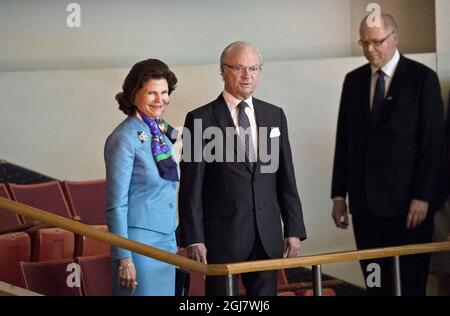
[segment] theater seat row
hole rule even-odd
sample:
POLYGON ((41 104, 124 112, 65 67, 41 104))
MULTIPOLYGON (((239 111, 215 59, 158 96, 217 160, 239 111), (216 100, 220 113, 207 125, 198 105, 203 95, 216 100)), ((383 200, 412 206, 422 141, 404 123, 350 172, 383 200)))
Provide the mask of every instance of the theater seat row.
MULTIPOLYGON (((24 231, 23 226, 31 222, 31 219, 24 218, 6 210, 0 209, 0 235, 0 280, 19 286, 24 287, 24 282, 20 272, 19 261, 49 261, 96 255, 109 255, 110 248, 108 244, 78 235, 64 229, 38 226, 28 228, 24 231)), ((77 218, 83 223, 88 224, 96 228, 107 231, 104 218, 105 194, 105 180, 95 180, 82 182, 68 181, 62 182, 54 181, 37 184, 24 185, 8 184, 0 184, 0 196, 13 200, 62 216, 70 218, 77 218)))
MULTIPOLYGON (((81 222, 90 225, 103 225, 106 223, 104 210, 106 201, 106 183, 103 178, 102 180, 84 181, 62 181, 64 182, 53 181, 35 184, 28 184, 24 185, 0 183, 0 196, 44 210, 57 215, 69 218, 77 218, 81 222)), ((5 210, 0 210, 0 228, 26 223, 32 221, 32 219, 20 216, 5 210)))
MULTIPOLYGON (((0 234, 0 280, 15 285, 46 295, 102 295, 109 295, 111 290, 111 265, 109 257, 110 249, 109 245, 83 236, 79 236, 60 228, 31 228, 26 231, 22 231, 0 234), (72 263, 77 263, 85 266, 82 279, 83 289, 75 287, 68 287, 65 281, 67 277, 67 266, 72 263), (98 281, 97 287, 89 285, 98 281), (50 281, 49 275, 53 276, 50 281)), ((97 180, 84 182, 66 181, 62 182, 54 181, 28 185, 0 184, 0 196, 20 202, 61 216, 78 220, 83 223, 91 225, 96 228, 106 230, 104 212, 106 196, 106 189, 105 180, 97 180)), ((27 219, 5 210, 0 209, 0 229, 8 230, 12 227, 30 223, 33 219, 27 219)), ((197 273, 190 274, 189 296, 205 296, 204 283, 204 276, 197 273)), ((308 296, 312 294, 312 289, 293 291, 280 291, 278 295, 289 296, 299 295, 308 296)), ((278 285, 288 284, 284 271, 278 271, 278 285)), ((324 295, 334 295, 333 289, 325 289, 324 295)), ((181 249, 179 254, 186 256, 185 250, 181 249)), ((242 282, 240 282, 240 293, 243 289, 242 282)))
POLYGON ((47 262, 21 262, 20 266, 26 289, 48 296, 112 296, 111 269, 111 261, 109 255, 96 255, 98 256, 78 257, 74 259, 66 259, 47 262))

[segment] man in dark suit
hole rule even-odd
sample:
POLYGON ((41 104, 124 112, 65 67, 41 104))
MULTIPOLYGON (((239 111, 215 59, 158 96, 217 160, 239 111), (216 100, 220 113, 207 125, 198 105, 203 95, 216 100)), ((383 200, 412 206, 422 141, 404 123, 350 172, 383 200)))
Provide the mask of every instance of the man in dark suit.
MULTIPOLYGON (((262 58, 257 48, 247 42, 234 42, 227 46, 223 52, 220 61, 221 72, 224 82, 224 90, 217 99, 187 114, 184 128, 190 132, 192 141, 188 140, 183 132, 183 157, 180 164, 181 172, 179 199, 180 237, 182 246, 186 247, 190 258, 206 263, 224 263, 298 256, 301 240, 306 238, 301 205, 297 190, 286 119, 282 109, 252 97, 257 86, 261 70, 262 58), (216 131, 215 138, 206 136, 207 131, 216 131), (214 160, 207 155, 214 155, 214 160)), ((276 295, 277 271, 267 271, 242 274, 242 280, 248 296, 276 295)), ((206 277, 206 295, 225 295, 225 277, 206 277)), ((236 281, 234 290, 238 290, 236 281)))
MULTIPOLYGON (((447 113, 445 124, 445 165, 445 169, 447 173, 447 179, 450 179, 450 92, 449 90, 447 113)), ((449 190, 446 192, 450 194, 450 188, 446 188, 449 190)))
MULTIPOLYGON (((397 25, 392 16, 383 13, 380 26, 370 26, 369 17, 363 20, 360 27, 360 44, 369 63, 347 74, 343 87, 338 122, 332 186, 333 209, 332 216, 337 227, 346 228, 349 224, 345 197, 348 196, 357 247, 362 249, 431 242, 433 227, 433 216, 443 198, 439 192, 439 180, 442 175, 443 123, 443 107, 438 78, 435 72, 421 64, 404 57, 397 51, 398 37, 397 25)), ((401 257, 401 278, 403 295, 425 295, 430 254, 401 257)), ((379 263, 381 270, 381 283, 367 289, 369 295, 392 295, 391 259, 361 261, 361 265, 366 278, 375 270, 367 270, 369 262, 379 263)))
MULTIPOLYGON (((445 241, 449 240, 450 234, 450 92, 449 94, 449 101, 447 107, 447 112, 445 130, 445 176, 447 181, 444 181, 444 194, 447 198, 442 208, 436 214, 434 221, 434 233, 433 240, 437 242, 445 241)), ((450 296, 450 252, 440 252, 432 254, 431 264, 432 268, 430 269, 436 278, 438 290, 437 295, 450 296)))

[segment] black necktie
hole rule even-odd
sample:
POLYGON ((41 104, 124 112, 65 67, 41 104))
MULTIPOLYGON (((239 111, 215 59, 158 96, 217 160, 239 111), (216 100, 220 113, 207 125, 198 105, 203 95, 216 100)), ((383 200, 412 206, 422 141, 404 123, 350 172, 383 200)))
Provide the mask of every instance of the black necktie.
POLYGON ((238 122, 238 126, 240 129, 239 134, 242 142, 244 146, 246 160, 252 162, 256 162, 256 158, 254 152, 252 136, 252 131, 251 131, 249 118, 245 112, 245 108, 249 106, 245 101, 241 101, 238 105, 239 111, 238 122))
POLYGON ((376 72, 378 73, 378 77, 375 88, 375 91, 372 103, 371 116, 372 123, 374 123, 375 122, 377 117, 384 102, 385 96, 385 73, 380 69, 376 72))

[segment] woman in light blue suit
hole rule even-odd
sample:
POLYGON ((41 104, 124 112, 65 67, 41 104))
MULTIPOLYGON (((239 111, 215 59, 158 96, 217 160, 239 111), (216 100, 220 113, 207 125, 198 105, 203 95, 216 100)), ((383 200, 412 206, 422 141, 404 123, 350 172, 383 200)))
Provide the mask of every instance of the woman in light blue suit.
MULTIPOLYGON (((155 59, 149 59, 137 63, 132 67, 123 84, 123 91, 115 95, 120 108, 128 117, 116 127, 106 141, 104 154, 106 167, 107 195, 106 218, 110 232, 172 253, 176 252, 175 230, 178 224, 176 214, 176 194, 178 179, 178 167, 171 154, 172 144, 170 137, 174 134, 172 128, 160 118, 169 101, 169 96, 175 88, 178 79, 165 63, 155 59)), ((175 283, 175 267, 165 263, 113 246, 110 254, 113 262, 113 295, 174 295, 175 283)))

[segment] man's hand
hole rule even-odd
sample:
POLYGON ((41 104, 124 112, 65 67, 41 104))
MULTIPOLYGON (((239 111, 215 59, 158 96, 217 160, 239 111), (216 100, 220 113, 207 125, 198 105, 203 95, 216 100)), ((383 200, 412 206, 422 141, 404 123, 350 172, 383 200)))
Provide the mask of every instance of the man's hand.
POLYGON ((335 199, 334 201, 333 199, 332 217, 336 226, 336 227, 341 228, 346 230, 349 225, 348 212, 346 203, 344 199, 335 199))
POLYGON ((413 199, 410 204, 406 225, 407 229, 413 229, 419 226, 425 219, 426 218, 429 206, 429 203, 425 201, 413 199))
POLYGON ((300 250, 300 239, 297 237, 288 237, 284 239, 283 252, 283 258, 294 258, 299 256, 300 250))
POLYGON ((191 246, 188 246, 186 250, 189 258, 198 261, 202 263, 207 264, 206 253, 207 255, 207 249, 204 243, 199 243, 191 246))

